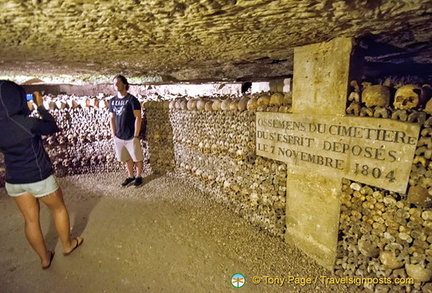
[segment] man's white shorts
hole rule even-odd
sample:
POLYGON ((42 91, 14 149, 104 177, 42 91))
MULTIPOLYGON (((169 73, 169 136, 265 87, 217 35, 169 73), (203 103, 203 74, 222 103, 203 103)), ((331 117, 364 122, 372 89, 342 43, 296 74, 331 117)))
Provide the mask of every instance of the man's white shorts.
POLYGON ((144 160, 142 152, 139 138, 134 138, 130 140, 123 140, 119 138, 115 137, 114 138, 114 147, 116 155, 117 160, 124 162, 128 161, 132 159, 135 162, 139 162, 144 160))

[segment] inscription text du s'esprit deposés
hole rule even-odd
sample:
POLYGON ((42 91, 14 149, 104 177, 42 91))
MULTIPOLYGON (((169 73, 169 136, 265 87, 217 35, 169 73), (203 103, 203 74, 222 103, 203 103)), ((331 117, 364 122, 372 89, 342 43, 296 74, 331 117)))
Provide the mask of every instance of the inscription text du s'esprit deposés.
POLYGON ((306 117, 295 114, 273 113, 264 113, 258 112, 256 118, 256 150, 258 155, 285 162, 290 165, 306 166, 322 172, 332 172, 331 176, 341 176, 394 191, 405 192, 418 137, 420 126, 416 124, 402 122, 386 119, 359 117, 306 117))

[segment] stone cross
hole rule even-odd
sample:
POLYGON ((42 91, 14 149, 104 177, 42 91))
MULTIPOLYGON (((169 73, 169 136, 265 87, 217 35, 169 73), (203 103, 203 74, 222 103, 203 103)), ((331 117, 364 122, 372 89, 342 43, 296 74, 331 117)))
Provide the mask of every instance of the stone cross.
POLYGON ((331 269, 335 265, 340 207, 341 180, 343 177, 393 191, 405 193, 420 128, 420 125, 387 119, 345 116, 346 102, 349 81, 352 76, 352 61, 353 43, 352 39, 342 38, 328 42, 296 48, 294 52, 293 101, 292 114, 261 112, 256 113, 256 150, 259 155, 288 163, 286 212, 287 222, 286 240, 300 248, 324 267, 331 269))

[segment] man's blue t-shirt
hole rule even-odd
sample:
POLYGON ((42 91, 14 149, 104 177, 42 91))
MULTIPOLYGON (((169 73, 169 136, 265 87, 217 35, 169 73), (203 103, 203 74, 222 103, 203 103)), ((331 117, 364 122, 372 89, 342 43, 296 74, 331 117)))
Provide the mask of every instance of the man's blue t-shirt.
POLYGON ((115 95, 109 102, 109 112, 114 114, 116 131, 115 136, 121 139, 125 140, 129 140, 133 138, 135 130, 135 117, 133 111, 136 110, 141 110, 141 105, 136 97, 128 93, 124 98, 119 98, 115 95))

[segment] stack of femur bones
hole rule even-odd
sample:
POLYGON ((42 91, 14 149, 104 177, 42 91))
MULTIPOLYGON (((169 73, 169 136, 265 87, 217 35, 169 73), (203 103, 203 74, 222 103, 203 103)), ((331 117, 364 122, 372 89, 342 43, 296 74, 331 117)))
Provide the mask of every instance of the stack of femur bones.
POLYGON ((388 292, 389 288, 395 292, 408 292, 415 289, 430 292, 432 285, 432 219, 432 163, 431 159, 432 149, 432 91, 430 86, 406 83, 400 83, 394 86, 387 80, 381 84, 363 83, 361 87, 355 80, 351 84, 353 89, 348 98, 349 105, 347 109, 348 114, 359 116, 380 117, 409 122, 420 123, 421 129, 409 181, 409 187, 406 194, 395 193, 348 180, 343 180, 341 203, 342 202, 340 221, 340 238, 338 244, 338 255, 335 271, 341 275, 364 277, 414 278, 416 284, 370 284, 364 286, 380 292, 388 292))

